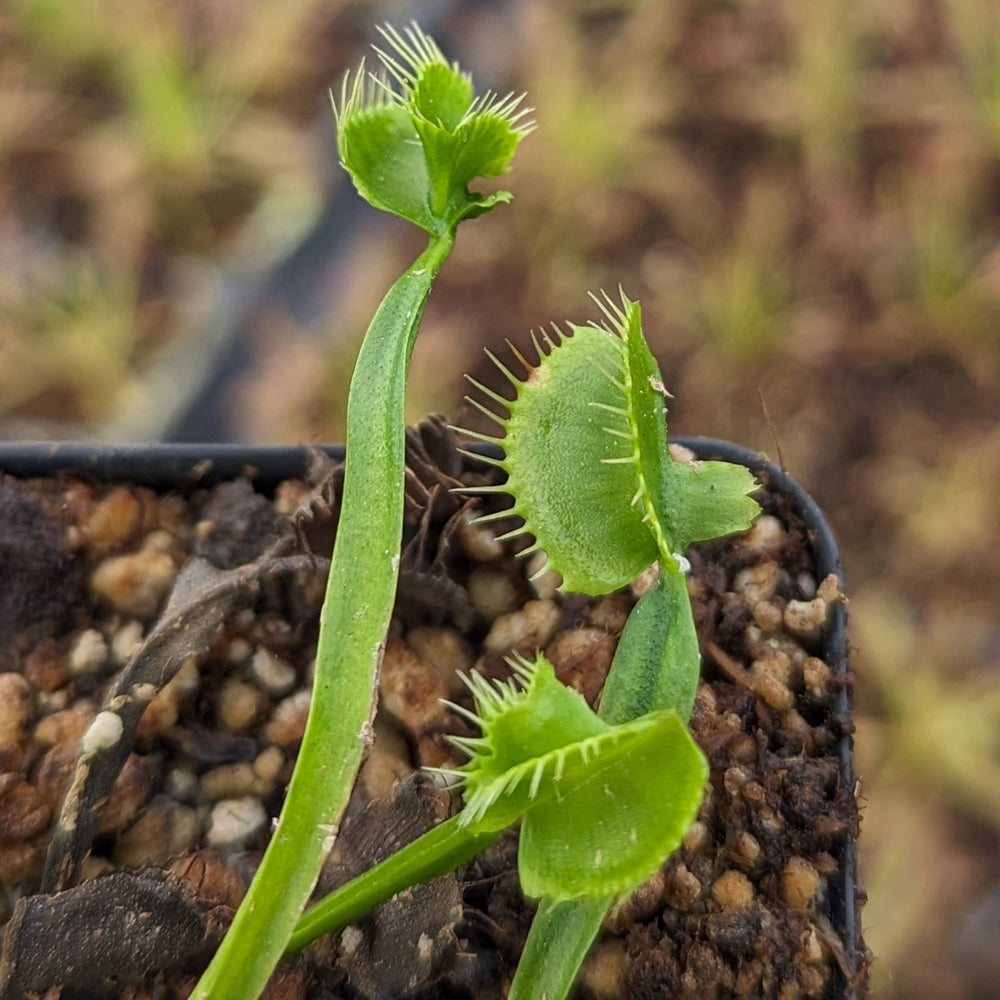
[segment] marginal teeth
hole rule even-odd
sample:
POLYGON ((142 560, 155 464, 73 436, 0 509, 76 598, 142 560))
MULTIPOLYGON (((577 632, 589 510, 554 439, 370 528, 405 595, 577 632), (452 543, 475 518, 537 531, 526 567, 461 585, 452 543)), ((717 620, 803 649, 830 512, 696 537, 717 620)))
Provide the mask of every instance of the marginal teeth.
MULTIPOLYGON (((471 523, 476 525, 483 524, 505 519, 512 516, 517 516, 516 508, 512 507, 498 511, 477 516, 473 519, 471 523)), ((487 487, 484 487, 471 490, 458 489, 457 491, 463 492, 478 493, 493 492, 493 490, 487 487)))
MULTIPOLYGON (((496 414, 479 401, 471 396, 465 396, 465 401, 477 409, 481 413, 488 418, 498 423, 503 427, 503 419, 496 414)), ((503 399, 496 394, 493 395, 498 399, 503 399)), ((467 431, 464 433, 471 433, 467 431)))
MULTIPOLYGON (((536 368, 528 362, 513 343, 508 338, 505 342, 515 357, 521 364, 524 368, 527 375, 530 379, 536 368)), ((539 355, 542 354, 539 350, 539 355)))
POLYGON ((525 533, 525 526, 520 526, 495 537, 497 542, 501 542, 510 540, 519 536, 520 535, 525 533))
MULTIPOLYGON (((464 486, 451 488, 451 492, 459 492, 473 495, 506 494, 506 490, 499 484, 479 486, 468 487, 464 486)), ((485 517, 494 515, 482 515, 485 517)))
MULTIPOLYGON (((599 295, 592 292, 588 294, 591 299, 600 309, 614 328, 620 328, 624 325, 626 318, 621 306, 612 299, 606 291, 602 291, 599 295)), ((624 290, 619 285, 619 293, 624 299, 624 290)))
POLYGON ((501 372, 510 382, 513 386, 517 389, 524 384, 523 380, 517 378, 490 350, 486 348, 485 352, 501 372))
POLYGON ((467 429, 462 429, 462 433, 480 441, 491 444, 498 444, 502 443, 502 439, 498 439, 494 436, 479 432, 467 429))
MULTIPOLYGON (((511 401, 478 381, 466 373, 465 377, 473 387, 505 408, 508 407, 511 401)), ((471 402, 472 401, 469 396, 464 397, 471 402)))
POLYGON ((474 712, 456 703, 446 699, 441 699, 441 703, 451 710, 462 716, 468 721, 478 726, 480 722, 479 716, 474 712))
POLYGON ((538 569, 530 575, 529 582, 535 582, 548 573, 552 572, 548 564, 548 559, 546 555, 546 559, 538 569))
MULTIPOLYGON (((458 448, 459 453, 471 459, 504 469, 506 469, 505 460, 496 458, 487 454, 483 454, 466 449, 458 448)), ((464 434, 468 432, 463 429, 457 428, 452 428, 464 434)), ((494 440, 489 443, 499 443, 494 440)), ((463 492, 460 488, 457 492, 463 492)))

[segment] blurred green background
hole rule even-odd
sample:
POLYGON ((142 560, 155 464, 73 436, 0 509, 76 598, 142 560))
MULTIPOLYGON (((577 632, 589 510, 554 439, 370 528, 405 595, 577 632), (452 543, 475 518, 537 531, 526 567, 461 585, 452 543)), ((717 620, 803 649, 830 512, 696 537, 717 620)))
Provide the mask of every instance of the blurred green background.
POLYGON ((343 439, 343 397, 360 335, 386 286, 421 247, 421 236, 358 205, 337 172, 327 92, 373 37, 372 24, 418 18, 489 87, 527 91, 539 126, 516 158, 513 205, 466 226, 429 306, 412 366, 410 417, 438 410, 470 423, 461 373, 497 384, 480 348, 527 341, 530 327, 593 317, 586 291, 622 286, 643 304, 647 331, 671 392, 673 432, 727 437, 780 459, 826 508, 844 547, 857 678, 857 761, 864 807, 862 858, 875 995, 890 1000, 995 998, 1000 980, 1000 263, 1000 6, 993 0, 684 0, 377 3, 343 0, 6 0, 0 9, 0 438, 228 438, 255 443, 343 439))

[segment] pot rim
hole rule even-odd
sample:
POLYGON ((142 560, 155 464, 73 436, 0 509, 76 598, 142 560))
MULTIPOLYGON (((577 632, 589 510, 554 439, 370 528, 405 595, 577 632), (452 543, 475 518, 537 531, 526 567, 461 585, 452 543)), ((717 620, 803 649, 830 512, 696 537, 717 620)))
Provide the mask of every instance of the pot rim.
MULTIPOLYGON (((256 446, 228 443, 187 443, 117 444, 69 442, 0 442, 0 472, 19 478, 38 478, 73 472, 108 481, 122 481, 184 491, 203 487, 248 473, 261 490, 272 491, 282 480, 304 476, 310 451, 316 448, 341 461, 346 451, 342 445, 256 446)), ((676 436, 670 442, 689 448, 701 460, 717 459, 746 466, 766 488, 788 494, 805 524, 819 579, 835 573, 841 593, 847 592, 839 548, 830 524, 814 499, 791 475, 763 455, 737 444, 713 438, 676 436)), ((850 981, 858 969, 857 837, 849 834, 840 846, 840 880, 831 883, 830 914, 844 944, 850 976, 845 983, 844 1000, 854 1000, 857 994, 850 981)), ((823 656, 843 681, 850 679, 846 608, 842 602, 834 605, 823 643, 823 656)), ((853 787, 852 736, 846 733, 836 746, 841 778, 846 787, 853 787)), ((832 710, 849 718, 852 709, 850 683, 842 684, 832 710)), ((499 454, 497 449, 473 444, 469 450, 499 454)))

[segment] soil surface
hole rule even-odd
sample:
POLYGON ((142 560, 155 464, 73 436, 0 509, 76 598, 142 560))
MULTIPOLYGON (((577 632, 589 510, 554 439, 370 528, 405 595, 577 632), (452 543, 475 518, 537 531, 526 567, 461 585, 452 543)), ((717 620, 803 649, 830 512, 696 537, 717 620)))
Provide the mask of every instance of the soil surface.
MULTIPOLYGON (((0 590, 0 917, 4 924, 0 998, 186 998, 237 905, 269 835, 302 736, 328 552, 335 528, 341 469, 317 453, 307 481, 291 480, 264 496, 245 479, 181 494, 70 476, 28 482, 0 477, 0 561, 9 585, 0 590), (111 735, 104 743, 95 719, 117 694, 111 735)), ((611 916, 581 975, 576 998, 751 997, 786 999, 843 996, 845 977, 864 994, 864 945, 848 955, 842 937, 841 863, 859 822, 854 789, 845 785, 837 751, 852 722, 833 707, 846 679, 821 657, 830 608, 843 600, 834 577, 818 580, 803 527, 783 497, 763 491, 765 513, 747 535, 693 547, 690 585, 705 663, 691 728, 712 764, 710 789, 681 850, 611 916)), ((599 600, 561 595, 551 574, 527 581, 537 564, 515 557, 525 540, 497 543, 505 523, 470 524, 477 507, 447 492, 456 483, 483 483, 493 471, 467 470, 441 420, 412 431, 400 593, 381 676, 376 743, 365 763, 341 835, 320 879, 325 892, 457 810, 459 797, 424 767, 456 766, 462 760, 447 738, 474 732, 440 700, 469 701, 457 670, 507 677, 506 655, 543 648, 563 679, 595 704, 628 612, 648 579, 599 600)), ((463 870, 402 894, 337 936, 319 942, 280 969, 266 995, 273 998, 503 997, 533 915, 516 880, 516 831, 512 830, 463 870)))

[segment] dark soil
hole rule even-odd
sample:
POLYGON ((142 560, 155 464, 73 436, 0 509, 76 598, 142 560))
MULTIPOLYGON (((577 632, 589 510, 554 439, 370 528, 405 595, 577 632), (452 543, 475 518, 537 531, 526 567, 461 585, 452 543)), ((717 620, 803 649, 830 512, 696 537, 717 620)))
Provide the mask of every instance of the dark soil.
MULTIPOLYGON (((265 844, 301 739, 329 544, 334 532, 341 469, 316 455, 310 481, 283 481, 271 495, 255 492, 246 480, 178 494, 66 475, 48 480, 0 479, 3 570, 17 582, 0 605, 0 917, 4 922, 0 997, 178 999, 187 995, 229 920, 265 844), (119 712, 126 734, 122 754, 77 759, 80 741, 109 694, 127 685, 135 700, 119 712)), ((581 977, 577 998, 750 997, 787 999, 843 997, 846 979, 863 995, 865 955, 844 949, 841 869, 859 822, 853 788, 845 786, 837 752, 852 723, 833 706, 845 683, 820 653, 831 606, 843 601, 834 578, 818 580, 803 527, 782 496, 764 492, 765 515, 748 535, 694 548, 690 586, 705 659, 692 729, 712 764, 711 784, 697 822, 674 858, 611 915, 581 977)), ((467 697, 456 668, 503 676, 507 654, 543 647, 563 680, 595 702, 640 580, 628 591, 593 600, 555 593, 551 577, 528 583, 525 561, 469 521, 471 509, 447 489, 492 474, 466 471, 440 421, 413 431, 400 595, 382 672, 376 745, 363 767, 341 836, 320 880, 325 892, 455 811, 458 797, 420 767, 458 764, 447 736, 471 731, 440 699, 467 697)), ((519 892, 513 830, 462 871, 402 894, 335 938, 319 942, 278 972, 268 993, 271 998, 503 997, 533 913, 519 892)))

